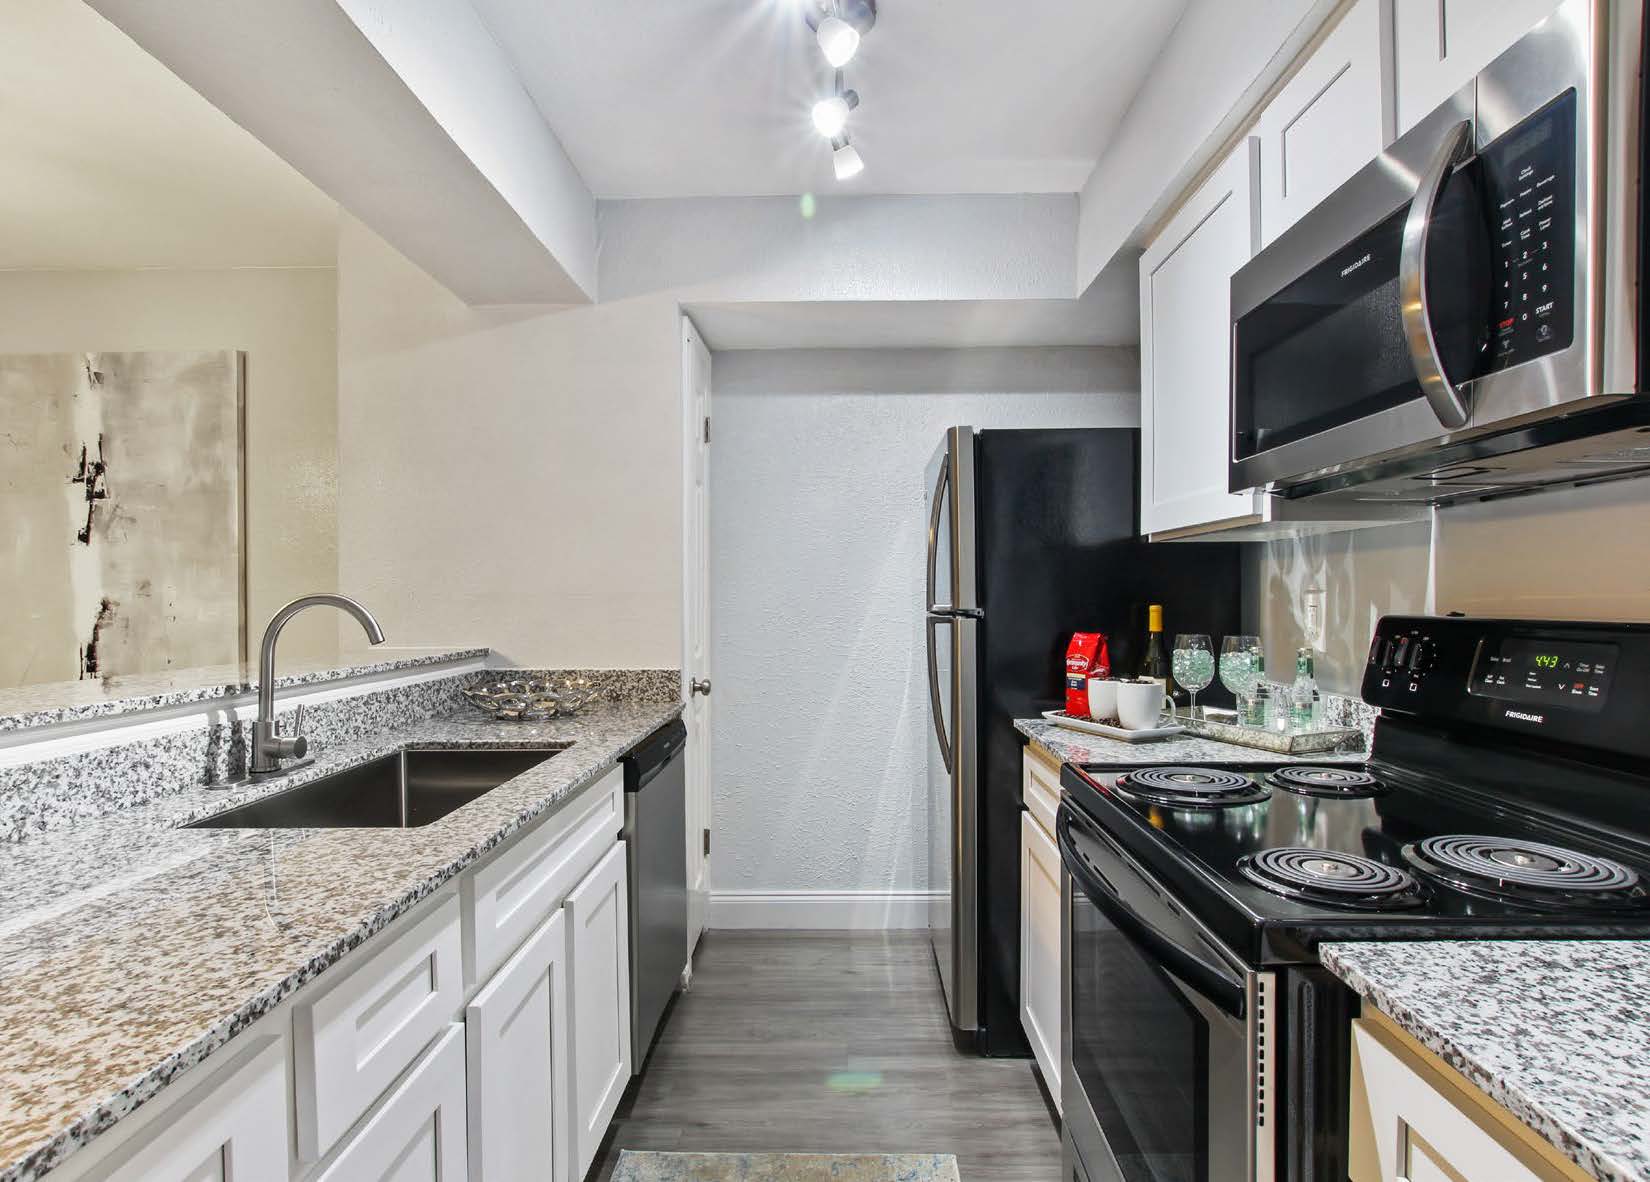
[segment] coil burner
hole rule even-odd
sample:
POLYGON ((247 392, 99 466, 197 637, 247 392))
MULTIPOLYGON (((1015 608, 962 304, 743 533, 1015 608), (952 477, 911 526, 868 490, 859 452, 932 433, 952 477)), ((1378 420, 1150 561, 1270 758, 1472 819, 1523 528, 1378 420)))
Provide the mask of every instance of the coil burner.
POLYGON ((1267 782, 1276 788, 1299 794, 1319 797, 1366 798, 1381 795, 1386 789, 1375 776, 1362 768, 1298 765, 1281 768, 1268 774, 1267 782))
POLYGON ((1501 901, 1548 910, 1606 906, 1645 907, 1647 898, 1636 871, 1612 860, 1551 845, 1518 839, 1477 835, 1450 835, 1428 838, 1404 847, 1404 857, 1425 877, 1464 892, 1501 901))
POLYGON ((1251 804, 1266 800, 1270 794, 1270 789, 1245 775, 1217 769, 1166 766, 1134 770, 1120 777, 1114 786, 1132 797, 1149 802, 1177 808, 1215 808, 1251 804))
POLYGON ((1239 872, 1253 883, 1290 899, 1369 910, 1386 910, 1418 906, 1422 901, 1415 879, 1404 870, 1355 855, 1298 847, 1271 848, 1239 859, 1239 872))

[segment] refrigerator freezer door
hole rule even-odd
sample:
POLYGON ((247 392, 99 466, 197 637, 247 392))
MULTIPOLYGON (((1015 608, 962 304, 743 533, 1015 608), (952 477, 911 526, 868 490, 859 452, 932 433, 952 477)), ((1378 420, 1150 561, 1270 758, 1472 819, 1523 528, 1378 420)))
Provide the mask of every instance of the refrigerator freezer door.
POLYGON ((930 461, 926 473, 926 486, 929 491, 926 578, 927 611, 934 614, 975 613, 979 606, 975 572, 974 467, 974 430, 968 426, 950 428, 930 461))
POLYGON ((926 622, 932 690, 938 697, 930 703, 935 723, 928 740, 928 839, 927 860, 931 898, 928 927, 952 1025, 963 1032, 977 1029, 978 955, 978 887, 975 819, 977 815, 977 660, 978 620, 966 617, 929 616, 926 622), (949 739, 949 752, 942 745, 942 735, 949 739))

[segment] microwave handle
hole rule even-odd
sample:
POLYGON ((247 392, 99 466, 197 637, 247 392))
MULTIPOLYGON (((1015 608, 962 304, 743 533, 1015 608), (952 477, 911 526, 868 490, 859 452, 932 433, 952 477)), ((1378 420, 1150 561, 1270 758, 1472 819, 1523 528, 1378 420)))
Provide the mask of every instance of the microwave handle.
POLYGON ((1399 263, 1399 294, 1403 327, 1415 372, 1425 397, 1442 426, 1451 430, 1466 426, 1469 418, 1467 403, 1445 373, 1437 347, 1428 301, 1426 283, 1428 242, 1433 219, 1445 185, 1455 166, 1470 155, 1473 128, 1471 122, 1463 119, 1448 131, 1422 176, 1405 221, 1399 263))

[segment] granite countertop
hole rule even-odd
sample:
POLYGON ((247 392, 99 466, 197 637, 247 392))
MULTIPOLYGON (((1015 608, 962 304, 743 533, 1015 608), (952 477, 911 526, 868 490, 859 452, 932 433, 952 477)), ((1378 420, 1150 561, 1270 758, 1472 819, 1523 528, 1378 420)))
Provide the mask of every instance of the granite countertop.
POLYGON ((1367 1000, 1600 1182, 1650 1182, 1650 965, 1650 941, 1528 940, 1322 944, 1321 962, 1367 1000))
MULTIPOLYGON (((234 697, 257 690, 257 665, 253 663, 192 668, 0 689, 0 733, 234 697)), ((459 648, 383 648, 343 654, 330 661, 283 661, 275 685, 279 689, 484 658, 490 651, 484 647, 459 648)))
POLYGON ((576 717, 535 724, 497 723, 470 716, 440 718, 319 752, 316 763, 270 784, 227 790, 197 788, 72 829, 0 849, 0 1096, 0 1182, 25 1182, 54 1167, 516 831, 599 777, 636 743, 682 712, 680 702, 594 705, 576 717), (548 760, 430 825, 410 830, 178 830, 178 825, 408 746, 526 748, 570 744, 548 760))
POLYGON ((1362 763, 1368 759, 1367 752, 1335 753, 1289 756, 1194 736, 1176 737, 1133 743, 1086 734, 1061 727, 1043 718, 1015 720, 1015 729, 1061 763, 1138 765, 1200 763, 1304 763, 1317 764, 1345 762, 1362 763))

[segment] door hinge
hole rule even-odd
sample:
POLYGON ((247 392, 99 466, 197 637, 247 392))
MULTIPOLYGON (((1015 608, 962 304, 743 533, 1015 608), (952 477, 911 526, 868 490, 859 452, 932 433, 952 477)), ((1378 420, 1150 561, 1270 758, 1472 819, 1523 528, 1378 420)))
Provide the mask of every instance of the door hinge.
POLYGON ((703 442, 708 445, 711 441, 711 421, 709 416, 705 416, 703 420, 703 442))
POLYGON ((711 852, 711 832, 708 827, 703 830, 703 853, 707 858, 711 852))

